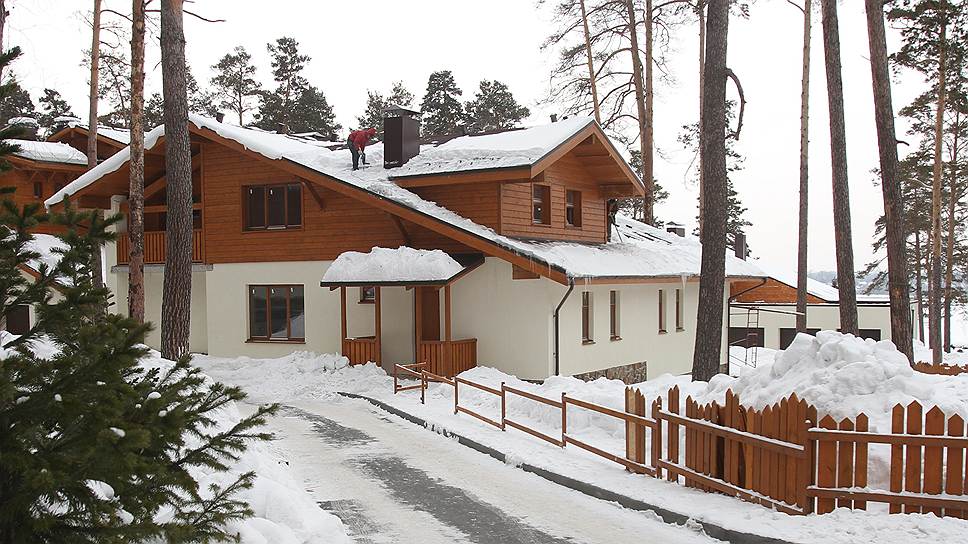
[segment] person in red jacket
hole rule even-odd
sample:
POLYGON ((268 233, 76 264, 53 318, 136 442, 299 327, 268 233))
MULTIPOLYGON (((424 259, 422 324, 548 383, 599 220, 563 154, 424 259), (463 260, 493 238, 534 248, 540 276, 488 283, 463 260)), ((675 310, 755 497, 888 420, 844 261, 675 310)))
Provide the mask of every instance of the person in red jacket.
POLYGON ((359 158, 369 140, 373 138, 377 133, 376 129, 371 127, 364 130, 356 130, 351 132, 348 137, 347 144, 352 154, 353 170, 359 170, 359 158))

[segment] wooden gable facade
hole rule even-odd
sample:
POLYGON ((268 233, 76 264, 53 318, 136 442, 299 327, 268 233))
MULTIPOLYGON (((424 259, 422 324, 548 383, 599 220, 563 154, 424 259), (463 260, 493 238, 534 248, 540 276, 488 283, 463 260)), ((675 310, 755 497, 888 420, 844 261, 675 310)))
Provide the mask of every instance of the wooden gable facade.
MULTIPOLYGON (((523 269, 567 284, 564 271, 515 253, 483 237, 457 228, 442 220, 285 159, 270 159, 208 129, 191 126, 196 225, 193 260, 205 264, 332 260, 345 251, 368 251, 373 247, 409 246, 418 249, 441 249, 452 254, 476 253, 500 257, 523 269), (247 195, 278 189, 297 196, 287 197, 286 210, 298 215, 279 228, 247 228, 247 195)), ((525 238, 601 243, 606 241, 606 199, 635 192, 638 179, 630 180, 611 154, 601 136, 581 134, 576 141, 556 151, 534 175, 526 168, 467 173, 396 182, 420 196, 501 234, 525 238), (535 186, 548 187, 549 221, 540 225, 533 220, 532 197, 535 186), (578 225, 566 225, 567 191, 578 192, 578 225), (613 162, 607 173, 595 170, 591 163, 602 163, 602 156, 613 162)), ((164 263, 164 223, 150 220, 150 214, 163 214, 165 200, 163 138, 146 155, 146 263, 164 263)), ((110 195, 127 194, 127 167, 108 173, 75 195, 85 202, 108 208, 110 195)), ((118 263, 127 262, 128 242, 123 232, 118 241, 118 263)))
MULTIPOLYGON (((795 286, 791 286, 772 278, 766 278, 765 282, 761 280, 739 280, 730 282, 730 292, 731 300, 742 303, 795 304, 797 297, 797 290, 795 286)), ((809 293, 807 293, 807 304, 820 304, 837 301, 827 301, 809 293)))
MULTIPOLYGON (((36 204, 40 206, 42 211, 44 201, 76 178, 87 169, 81 165, 33 160, 17 156, 9 156, 4 158, 12 167, 8 170, 0 173, 0 187, 13 187, 15 190, 11 198, 20 207, 30 204, 36 204)), ((45 233, 61 232, 59 228, 51 225, 43 224, 34 228, 34 232, 45 233)))
MULTIPOLYGON (((47 141, 64 143, 86 154, 89 132, 86 127, 79 126, 63 128, 48 137, 47 141)), ((98 163, 113 155, 128 146, 126 143, 115 140, 101 134, 97 134, 97 155, 98 163)))

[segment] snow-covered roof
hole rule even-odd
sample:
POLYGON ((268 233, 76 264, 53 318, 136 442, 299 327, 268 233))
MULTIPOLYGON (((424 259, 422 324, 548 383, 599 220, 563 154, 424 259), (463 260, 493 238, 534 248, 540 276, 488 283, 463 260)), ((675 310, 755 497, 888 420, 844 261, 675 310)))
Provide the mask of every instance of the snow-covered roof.
POLYGON ((85 154, 74 148, 66 144, 58 142, 46 142, 29 140, 11 139, 7 139, 6 142, 18 145, 21 149, 13 154, 19 157, 40 162, 82 165, 87 165, 87 160, 85 154))
MULTIPOLYGON (((122 144, 127 145, 130 143, 130 132, 128 129, 112 127, 104 125, 98 125, 97 130, 98 135, 108 138, 122 144)), ((81 122, 77 117, 67 117, 62 119, 68 128, 80 128, 88 131, 88 124, 81 122)))
POLYGON ((323 284, 348 283, 359 283, 377 285, 391 283, 420 282, 442 282, 451 279, 465 268, 446 253, 440 250, 423 250, 402 246, 395 249, 376 247, 366 253, 351 251, 340 254, 327 269, 322 279, 323 284))
MULTIPOLYGON (((573 278, 662 277, 699 275, 702 246, 693 238, 686 239, 623 217, 617 226, 618 234, 608 244, 586 244, 571 242, 538 242, 504 236, 397 185, 387 174, 395 172, 376 165, 353 172, 348 149, 330 151, 319 144, 275 133, 249 129, 216 121, 192 113, 189 120, 198 128, 211 130, 219 136, 239 143, 249 150, 272 160, 281 159, 305 167, 335 180, 410 209, 523 257, 540 262, 573 278)), ((479 143, 472 140, 480 138, 480 149, 498 148, 506 157, 519 156, 533 162, 595 121, 584 118, 573 118, 546 126, 488 136, 469 137, 451 149, 469 150, 479 143)), ((66 194, 74 194, 103 176, 121 168, 128 159, 129 151, 124 149, 86 173, 47 200, 48 207, 59 203, 66 194)), ((754 264, 727 256, 727 275, 761 277, 763 273, 754 264)), ((383 146, 367 146, 368 161, 374 165, 383 163, 383 146)), ((163 133, 163 127, 158 127, 146 135, 145 148, 151 149, 163 133)), ((434 149, 430 149, 419 156, 432 156, 434 149)))
MULTIPOLYGON (((835 287, 817 280, 807 277, 807 293, 829 303, 837 303, 839 300, 839 290, 835 287)), ((756 263, 764 270, 767 276, 788 286, 796 289, 797 285, 797 274, 782 267, 768 265, 762 262, 756 263)), ((869 295, 857 293, 857 302, 864 303, 886 303, 890 300, 888 295, 880 294, 875 294, 869 295)))
POLYGON ((471 135, 454 138, 439 146, 424 150, 405 165, 393 171, 391 177, 395 178, 476 170, 530 166, 594 122, 594 118, 579 116, 549 124, 523 129, 483 135, 471 135))

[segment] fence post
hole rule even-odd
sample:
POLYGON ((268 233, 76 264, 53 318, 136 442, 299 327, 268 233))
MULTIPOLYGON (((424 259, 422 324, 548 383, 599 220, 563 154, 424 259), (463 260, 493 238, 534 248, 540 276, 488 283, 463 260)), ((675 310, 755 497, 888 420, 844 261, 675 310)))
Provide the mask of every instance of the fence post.
POLYGON ((662 401, 661 396, 655 399, 652 404, 652 408, 651 412, 652 418, 655 422, 655 426, 653 430, 651 444, 651 463, 655 471, 655 477, 661 479, 662 477, 662 469, 659 465, 659 460, 661 456, 662 446, 662 422, 660 418, 660 414, 662 407, 662 401))
MULTIPOLYGON (((668 427, 667 461, 674 464, 679 464, 679 425, 669 420, 668 427)), ((669 390, 668 395, 669 402, 668 409, 669 413, 680 414, 679 391, 678 385, 669 390)), ((678 475, 669 470, 666 478, 670 481, 678 482, 678 475)))
POLYGON ((426 376, 426 371, 421 369, 421 404, 425 404, 425 394, 427 385, 426 376))
POLYGON ((562 437, 561 439, 563 449, 566 444, 567 422, 567 404, 566 393, 562 391, 561 396, 562 411, 561 418, 561 429, 562 437))
POLYGON ((505 382, 501 381, 501 430, 504 431, 506 430, 506 387, 505 382))
MULTIPOLYGON (((630 460, 634 460, 634 428, 631 421, 625 420, 625 427, 626 453, 626 458, 630 460)), ((628 413, 633 413, 634 403, 634 392, 631 387, 625 387, 625 411, 628 413)))
POLYGON ((456 375, 454 378, 454 414, 457 415, 458 413, 458 407, 459 403, 458 394, 459 389, 458 385, 459 383, 459 379, 456 375))

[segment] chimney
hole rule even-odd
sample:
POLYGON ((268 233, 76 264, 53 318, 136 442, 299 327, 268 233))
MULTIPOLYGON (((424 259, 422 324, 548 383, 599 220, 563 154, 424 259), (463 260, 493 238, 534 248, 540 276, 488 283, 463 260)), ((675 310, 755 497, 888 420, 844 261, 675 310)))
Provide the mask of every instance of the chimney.
POLYGON ((283 123, 277 123, 276 132, 279 134, 288 134, 289 132, 289 128, 287 124, 283 123))
POLYGON ((384 168, 390 168, 399 167, 405 164, 419 153, 419 131, 420 123, 418 117, 421 113, 401 107, 392 105, 384 111, 384 168))
POLYGON ((674 234, 680 237, 685 237, 685 227, 673 222, 669 222, 671 223, 667 223, 666 228, 667 232, 674 234))
POLYGON ((557 122, 558 118, 557 114, 550 114, 550 119, 551 123, 553 123, 557 122))
POLYGON ((224 119, 224 113, 220 111, 215 113, 215 118, 217 122, 222 123, 224 119))
POLYGON ((734 244, 733 244, 736 257, 743 260, 746 260, 747 252, 747 244, 745 234, 741 232, 739 232, 734 235, 734 244))

